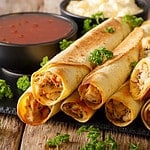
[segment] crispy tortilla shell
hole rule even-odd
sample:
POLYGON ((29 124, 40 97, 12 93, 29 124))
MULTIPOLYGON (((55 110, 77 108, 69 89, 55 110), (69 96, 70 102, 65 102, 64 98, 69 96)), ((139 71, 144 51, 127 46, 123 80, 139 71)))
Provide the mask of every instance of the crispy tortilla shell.
POLYGON ((95 111, 86 106, 84 102, 80 100, 80 97, 77 91, 76 91, 74 92, 66 99, 64 101, 61 105, 61 110, 66 114, 74 119, 79 122, 83 122, 82 123, 86 122, 94 115, 95 111))
POLYGON ((143 107, 144 102, 140 101, 135 101, 131 95, 130 91, 129 82, 130 81, 127 81, 107 100, 105 106, 105 110, 106 118, 113 124, 120 127, 124 127, 132 123, 137 117, 140 112, 142 105, 143 107))
POLYGON ((49 106, 43 105, 38 102, 33 96, 32 92, 31 87, 25 91, 19 99, 17 105, 17 114, 18 116, 24 123, 35 126, 38 125, 40 125, 44 123, 54 115, 60 111, 60 103, 55 104, 57 105, 49 106))
POLYGON ((114 54, 117 54, 117 56, 100 66, 98 66, 85 77, 79 87, 78 90, 82 100, 87 104, 87 106, 95 110, 100 108, 113 93, 126 81, 130 74, 132 70, 131 63, 139 61, 139 60, 142 56, 143 50, 141 47, 141 40, 143 36, 143 31, 141 28, 137 28, 129 34, 129 36, 115 49, 114 50, 114 54))

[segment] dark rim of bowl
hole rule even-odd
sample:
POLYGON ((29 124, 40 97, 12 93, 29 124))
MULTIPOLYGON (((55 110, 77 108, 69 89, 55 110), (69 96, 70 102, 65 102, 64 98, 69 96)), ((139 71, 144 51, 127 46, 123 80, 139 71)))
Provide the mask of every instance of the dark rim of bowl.
POLYGON ((14 46, 18 47, 27 46, 33 46, 42 45, 40 46, 44 45, 53 44, 57 43, 63 39, 69 39, 74 36, 77 32, 78 31, 78 27, 75 21, 71 19, 58 14, 45 12, 16 12, 18 13, 14 13, 8 14, 0 15, 0 19, 2 17, 13 15, 29 14, 35 14, 48 15, 64 20, 72 25, 72 30, 65 36, 66 37, 60 38, 57 40, 52 41, 48 42, 37 43, 33 44, 27 44, 29 43, 25 44, 8 43, 2 42, 0 40, 0 44, 3 46, 14 46))
MULTIPOLYGON (((89 18, 89 17, 82 16, 74 14, 66 10, 67 5, 68 5, 71 0, 63 0, 60 4, 60 10, 62 14, 65 14, 71 17, 81 19, 83 20, 89 18)), ((147 2, 144 0, 145 1, 141 0, 135 0, 135 2, 137 5, 139 7, 143 9, 143 11, 136 14, 132 14, 134 15, 138 15, 137 16, 145 12, 147 12, 148 8, 147 6, 147 2)))

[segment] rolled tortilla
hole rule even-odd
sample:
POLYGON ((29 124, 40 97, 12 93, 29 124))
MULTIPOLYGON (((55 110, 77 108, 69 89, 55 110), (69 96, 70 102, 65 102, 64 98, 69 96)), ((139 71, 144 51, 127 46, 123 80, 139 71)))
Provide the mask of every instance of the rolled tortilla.
POLYGON ((146 20, 146 22, 145 20, 141 26, 140 26, 144 31, 144 36, 142 40, 142 45, 145 50, 149 50, 150 48, 150 20, 146 20))
POLYGON ((61 105, 61 110, 66 114, 74 119, 79 122, 83 122, 82 123, 86 122, 94 115, 95 111, 88 107, 87 106, 84 102, 80 100, 80 97, 78 92, 76 89, 76 91, 72 93, 69 97, 65 99, 61 105))
POLYGON ((135 67, 132 72, 130 79, 130 91, 132 95, 135 100, 144 100, 150 97, 150 93, 149 95, 150 89, 150 57, 145 57, 147 58, 142 58, 135 67))
POLYGON ((110 50, 113 50, 127 35, 130 31, 130 27, 126 24, 121 22, 121 18, 120 20, 118 19, 110 18, 87 33, 68 47, 68 48, 57 55, 47 63, 44 67, 33 73, 32 77, 31 78, 31 83, 33 94, 36 98, 37 97, 39 102, 44 105, 53 105, 61 101, 71 94, 78 86, 81 82, 84 77, 93 69, 93 65, 90 63, 88 59, 91 52, 97 48, 102 47, 104 47, 110 50), (106 28, 111 26, 116 31, 112 33, 106 32, 106 28))
POLYGON ((102 65, 101 66, 97 66, 91 73, 86 76, 80 85, 78 89, 80 95, 82 100, 86 103, 87 106, 95 110, 100 108, 113 93, 126 81, 130 74, 132 69, 131 64, 133 62, 137 62, 141 58, 142 48, 141 44, 141 40, 143 36, 143 30, 140 28, 135 28, 133 32, 131 32, 127 38, 113 51, 117 53, 121 53, 114 58, 108 61, 102 65))
POLYGON ((144 105, 141 110, 141 117, 144 124, 147 129, 150 130, 150 99, 148 99, 144 105))
POLYGON ((44 123, 53 116, 60 111, 60 103, 55 104, 57 105, 49 106, 43 105, 38 102, 33 96, 32 92, 31 87, 26 90, 19 99, 17 105, 17 114, 18 116, 24 123, 29 124, 34 126, 39 125, 44 123))
POLYGON ((131 95, 130 91, 129 82, 130 81, 127 81, 107 100, 105 106, 105 110, 106 118, 113 124, 120 127, 124 127, 132 123, 137 117, 140 112, 142 105, 143 107, 144 102, 140 101, 135 101, 131 95))

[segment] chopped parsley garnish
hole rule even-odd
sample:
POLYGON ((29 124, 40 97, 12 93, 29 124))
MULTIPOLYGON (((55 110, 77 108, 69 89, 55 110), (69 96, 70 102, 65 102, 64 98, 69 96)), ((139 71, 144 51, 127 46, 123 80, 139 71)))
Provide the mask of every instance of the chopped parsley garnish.
POLYGON ((83 132, 87 132, 88 133, 87 136, 88 140, 89 138, 89 142, 82 147, 81 150, 106 150, 107 147, 109 147, 109 150, 117 150, 117 145, 116 141, 109 135, 103 142, 100 138, 101 138, 101 136, 99 128, 97 128, 92 125, 88 127, 86 126, 82 126, 78 129, 77 133, 80 134, 83 132))
POLYGON ((129 146, 129 150, 139 150, 139 148, 138 144, 134 144, 132 142, 129 146))
POLYGON ((128 23, 133 30, 136 26, 137 27, 140 26, 143 22, 144 21, 142 17, 138 17, 131 15, 126 15, 122 17, 122 21, 128 23))
POLYGON ((130 67, 131 65, 132 71, 134 69, 138 62, 136 61, 132 62, 131 61, 130 67))
POLYGON ((117 150, 117 144, 115 140, 110 136, 110 133, 107 138, 106 136, 105 142, 109 147, 110 150, 117 150))
POLYGON ((71 137, 67 134, 57 134, 59 135, 55 136, 55 138, 47 140, 47 143, 46 144, 50 147, 57 147, 55 148, 59 149, 59 146, 63 143, 69 142, 69 137, 71 137))
POLYGON ((30 85, 30 80, 29 76, 25 75, 24 75, 20 77, 19 77, 17 81, 17 88, 23 91, 27 90, 27 89, 30 85))
POLYGON ((1 79, 0 80, 0 99, 5 98, 3 97, 11 99, 13 97, 13 93, 10 87, 11 86, 7 84, 5 80, 1 79))
POLYGON ((63 39, 63 40, 59 42, 60 48, 62 50, 64 50, 68 47, 74 42, 70 40, 63 39))
POLYGON ((42 58, 42 63, 41 61, 40 65, 42 68, 49 60, 48 56, 46 56, 42 58))
POLYGON ((116 30, 112 27, 110 26, 105 28, 105 32, 112 33, 116 32, 114 31, 116 30))
MULTIPOLYGON (((77 134, 80 135, 83 133, 87 133, 87 143, 80 148, 79 150, 117 150, 118 146, 117 147, 117 142, 112 138, 110 134, 108 134, 103 140, 102 138, 100 129, 96 127, 93 125, 83 125, 79 127, 77 131, 77 134)), ((60 134, 60 133, 57 135, 52 139, 47 140, 46 145, 49 147, 54 147, 58 150, 59 150, 60 146, 64 143, 68 143, 69 141, 70 136, 67 134, 60 134)), ((139 146, 136 144, 130 143, 129 148, 129 150, 139 150, 139 146)), ((85 134, 84 135, 85 137, 85 134)))
POLYGON ((96 65, 99 65, 103 63, 107 60, 113 57, 113 52, 106 49, 107 48, 101 47, 103 48, 96 49, 92 52, 91 53, 89 59, 90 62, 96 65))
POLYGON ((87 32, 98 25, 99 24, 105 20, 104 17, 103 12, 98 12, 98 13, 91 15, 91 17, 84 20, 83 25, 83 29, 82 34, 86 33, 87 32))

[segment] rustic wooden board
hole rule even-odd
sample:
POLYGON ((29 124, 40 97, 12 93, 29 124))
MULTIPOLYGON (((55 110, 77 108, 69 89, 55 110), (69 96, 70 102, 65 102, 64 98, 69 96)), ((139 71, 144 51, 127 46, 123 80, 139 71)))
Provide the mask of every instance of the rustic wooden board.
POLYGON ((57 134, 58 133, 64 134, 66 133, 70 135, 70 142, 66 144, 63 144, 61 147, 62 150, 77 150, 87 142, 87 137, 85 134, 79 135, 78 136, 77 131, 78 127, 75 125, 70 125, 67 123, 61 123, 53 121, 48 121, 47 123, 39 126, 32 126, 26 125, 22 140, 21 146, 21 150, 28 150, 35 149, 37 150, 50 149, 46 144, 46 140, 54 138, 57 134))
POLYGON ((9 115, 4 115, 0 114, 0 150, 17 150, 19 149, 19 145, 21 140, 22 132, 23 134, 24 125, 18 118, 17 116, 9 115))
POLYGON ((127 133, 109 132, 105 131, 104 135, 107 136, 109 134, 110 134, 112 138, 116 141, 118 146, 118 150, 129 150, 129 146, 131 143, 136 144, 140 145, 139 146, 139 149, 142 150, 149 150, 150 146, 150 138, 148 137, 146 137, 142 136, 144 137, 134 135, 126 134, 127 133))
MULTIPOLYGON (((75 124, 70 124, 61 122, 57 122, 50 120, 52 121, 48 121, 46 124, 38 126, 32 126, 26 125, 24 133, 22 139, 21 148, 19 149, 24 150, 29 150, 33 149, 40 150, 57 150, 54 148, 48 148, 48 146, 46 146, 46 142, 49 138, 53 138, 59 133, 63 134, 66 133, 70 135, 70 142, 61 146, 60 150, 78 150, 88 141, 87 138, 87 133, 79 135, 77 133, 78 126, 75 124)), ((103 140, 105 139, 108 134, 110 134, 112 138, 116 141, 118 146, 118 150, 128 150, 129 148, 130 143, 139 144, 139 148, 142 150, 148 150, 150 146, 150 138, 126 134, 124 133, 118 133, 107 131, 101 130, 101 136, 103 140)))

